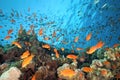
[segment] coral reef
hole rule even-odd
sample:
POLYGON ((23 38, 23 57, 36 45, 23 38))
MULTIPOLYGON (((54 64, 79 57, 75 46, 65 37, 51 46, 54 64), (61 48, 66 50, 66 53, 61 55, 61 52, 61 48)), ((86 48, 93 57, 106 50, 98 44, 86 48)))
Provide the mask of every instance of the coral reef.
POLYGON ((89 66, 95 70, 93 72, 88 74, 87 76, 89 80, 97 80, 95 79, 100 80, 102 80, 100 79, 105 80, 109 80, 113 78, 120 78, 115 76, 118 75, 120 71, 120 67, 119 69, 120 65, 119 62, 120 64, 120 47, 117 48, 111 48, 107 51, 104 52, 104 59, 97 60, 93 60, 91 65, 89 66))
POLYGON ((18 68, 14 67, 12 67, 7 71, 5 72, 1 75, 0 80, 19 80, 20 74, 21 76, 21 72, 18 68))
POLYGON ((38 72, 37 70, 35 74, 35 79, 38 80, 56 80, 55 71, 50 70, 49 67, 50 66, 42 66, 38 68, 38 72))
POLYGON ((9 64, 5 63, 4 63, 0 65, 0 75, 8 68, 9 64))
POLYGON ((119 79, 120 77, 120 46, 107 49, 103 48, 96 50, 93 55, 88 55, 85 51, 77 53, 74 52, 75 56, 68 57, 69 54, 67 49, 64 49, 64 52, 59 49, 57 49, 51 46, 49 46, 49 49, 43 48, 43 45, 47 44, 43 42, 39 42, 37 39, 37 37, 33 29, 31 34, 28 34, 24 29, 21 34, 20 32, 18 35, 18 38, 14 41, 19 42, 20 48, 16 45, 8 45, 4 47, 0 47, 0 76, 1 74, 0 80, 44 80, 102 80, 119 79), (2 75, 9 75, 6 78, 2 75), (15 75, 17 76, 11 78, 10 76, 12 76, 15 75), (57 53, 57 57, 56 55, 55 50, 56 49, 57 53), (10 72, 13 71, 15 72, 15 74, 10 72), (27 51, 27 53, 25 54, 23 53, 27 51), (23 62, 25 66, 23 68, 23 62), (33 55, 35 57, 30 57, 33 55))

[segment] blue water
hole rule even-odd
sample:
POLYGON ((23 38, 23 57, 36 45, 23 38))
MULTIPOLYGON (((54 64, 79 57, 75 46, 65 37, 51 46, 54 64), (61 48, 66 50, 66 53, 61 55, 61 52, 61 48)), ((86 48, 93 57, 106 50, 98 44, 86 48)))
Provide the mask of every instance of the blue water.
POLYGON ((5 45, 9 44, 17 38, 17 33, 20 28, 20 24, 24 25, 24 29, 29 30, 30 28, 29 26, 33 24, 35 27, 35 31, 37 35, 39 30, 42 27, 44 30, 44 35, 40 36, 38 36, 38 40, 48 43, 54 46, 55 47, 59 48, 63 47, 67 49, 74 49, 78 47, 84 48, 89 47, 96 44, 98 41, 102 40, 105 44, 105 46, 112 46, 116 43, 120 43, 119 36, 120 38, 120 5, 119 0, 0 0, 0 8, 2 13, 0 13, 0 24, 3 28, 0 29, 0 43, 1 45, 5 45), (7 31, 12 28, 14 30, 11 35, 13 37, 8 40, 4 40, 5 36, 7 35, 7 31), (92 37, 90 41, 86 41, 85 38, 90 32, 92 33, 92 37), (55 30, 57 35, 54 39, 51 35, 55 30), (47 41, 43 40, 44 36, 50 37, 51 39, 47 41), (77 43, 73 42, 76 36, 79 36, 79 39, 77 43), (13 19, 17 22, 11 24, 10 20, 13 19), (63 44, 62 41, 68 42, 66 43, 68 44, 63 44), (46 24, 49 22, 53 22, 53 24, 46 24), (13 15, 15 16, 11 17, 11 13, 15 14, 13 15), (57 42, 56 40, 59 36, 59 40, 57 42), (74 47, 71 46, 74 45, 74 47), (38 21, 35 20, 37 19, 38 21))

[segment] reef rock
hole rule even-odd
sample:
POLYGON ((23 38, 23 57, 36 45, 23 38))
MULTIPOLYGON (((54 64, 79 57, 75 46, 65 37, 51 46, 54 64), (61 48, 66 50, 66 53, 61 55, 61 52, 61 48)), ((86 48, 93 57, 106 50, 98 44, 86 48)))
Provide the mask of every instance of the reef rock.
POLYGON ((5 72, 1 75, 0 80, 19 80, 20 74, 21 76, 21 72, 18 68, 14 67, 12 67, 7 71, 5 72))

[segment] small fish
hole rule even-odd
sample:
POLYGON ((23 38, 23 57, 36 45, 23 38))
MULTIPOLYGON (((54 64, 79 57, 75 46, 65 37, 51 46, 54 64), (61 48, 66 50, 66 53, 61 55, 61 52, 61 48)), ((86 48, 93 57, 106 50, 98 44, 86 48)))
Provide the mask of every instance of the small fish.
POLYGON ((89 41, 91 39, 92 33, 89 33, 86 37, 86 41, 89 41))
POLYGON ((96 44, 97 49, 102 48, 104 44, 104 42, 100 41, 96 44))
POLYGON ((19 28, 18 34, 21 34, 23 31, 23 27, 21 23, 20 25, 20 30, 19 28))
POLYGON ((74 53, 76 51, 72 50, 71 49, 71 53, 74 53))
POLYGON ((23 43, 27 46, 31 46, 31 43, 29 42, 25 42, 23 43))
POLYGON ((66 56, 67 58, 75 60, 79 57, 73 54, 70 54, 66 56))
POLYGON ((58 57, 59 59, 59 54, 57 50, 58 49, 54 49, 54 51, 57 59, 58 57))
POLYGON ((105 48, 106 52, 107 51, 111 49, 108 47, 105 48))
POLYGON ((102 69, 100 72, 102 76, 104 76, 108 74, 107 70, 106 69, 102 69))
POLYGON ((76 50, 81 51, 79 50, 83 50, 83 48, 76 48, 76 50))
POLYGON ((24 59, 22 63, 22 68, 26 67, 32 60, 34 56, 32 53, 31 55, 24 59))
POLYGON ((84 76, 83 72, 80 72, 79 75, 80 78, 82 79, 84 76))
POLYGON ((119 46, 120 44, 114 44, 113 47, 115 48, 119 46))
POLYGON ((9 36, 7 36, 3 39, 8 40, 12 37, 8 35, 9 36))
POLYGON ((43 31, 42 27, 39 31, 39 35, 42 36, 43 32, 43 31))
POLYGON ((10 35, 13 31, 13 29, 9 29, 11 30, 8 30, 8 35, 10 35))
POLYGON ((31 80, 36 80, 36 74, 33 75, 31 80))
POLYGON ((91 54, 95 52, 97 50, 96 46, 91 46, 93 47, 89 47, 91 48, 86 52, 87 54, 91 54))
POLYGON ((32 31, 31 29, 27 31, 27 35, 29 35, 33 32, 32 31))
POLYGON ((75 36, 74 42, 78 42, 79 36, 77 36, 76 38, 75 36))
POLYGON ((79 60, 80 62, 84 62, 85 61, 85 57, 83 56, 78 58, 80 59, 79 60))
POLYGON ((107 6, 106 2, 101 8, 105 8, 107 6))
POLYGON ((87 73, 90 72, 94 71, 93 70, 92 68, 88 67, 82 67, 82 69, 81 70, 87 73))
POLYGON ((45 41, 49 40, 49 37, 45 37, 44 40, 47 40, 45 41))
POLYGON ((62 46, 61 50, 64 51, 64 48, 62 46))
POLYGON ((28 50, 26 51, 20 56, 21 58, 22 59, 23 59, 29 56, 30 54, 30 52, 28 50))
POLYGON ((57 36, 56 41, 59 41, 60 37, 58 37, 57 36))
POLYGON ((30 29, 33 30, 34 29, 34 25, 30 25, 30 29))
POLYGON ((30 8, 28 8, 28 12, 30 12, 30 8))
POLYGON ((42 45, 42 48, 46 48, 46 49, 50 50, 50 45, 46 44, 42 45))
POLYGON ((52 37, 56 37, 56 32, 54 31, 52 35, 52 37))
POLYGON ((64 69, 60 71, 60 75, 71 78, 71 77, 75 76, 76 72, 74 70, 70 69, 64 69))
POLYGON ((0 28, 3 28, 1 25, 0 28))
POLYGON ((16 21, 13 19, 11 19, 11 23, 15 23, 16 21))
POLYGON ((64 40, 60 43, 64 44, 68 44, 68 42, 64 40))
POLYGON ((94 0, 94 4, 100 3, 99 2, 100 0, 94 0))
POLYGON ((11 43, 15 45, 19 48, 22 48, 21 44, 18 42, 15 41, 11 43))
POLYGON ((108 66, 110 66, 111 65, 109 61, 105 61, 104 60, 103 65, 108 66))

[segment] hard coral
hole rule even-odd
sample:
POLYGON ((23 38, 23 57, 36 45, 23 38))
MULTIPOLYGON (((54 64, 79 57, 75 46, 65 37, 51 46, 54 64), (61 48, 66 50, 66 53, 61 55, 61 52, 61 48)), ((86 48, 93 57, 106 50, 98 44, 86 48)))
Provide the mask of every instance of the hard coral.
POLYGON ((116 47, 118 48, 111 48, 108 50, 104 52, 104 58, 99 60, 95 59, 97 60, 93 60, 91 65, 89 66, 94 69, 92 73, 88 73, 87 75, 87 79, 92 80, 109 80, 115 77, 117 78, 119 78, 115 76, 120 72, 120 47, 116 47))
POLYGON ((54 71, 50 71, 48 66, 42 66, 40 67, 39 68, 37 72, 36 70, 35 76, 36 80, 56 80, 55 73, 54 71))
POLYGON ((7 71, 5 72, 1 75, 0 80, 19 80, 20 74, 21 76, 21 72, 18 68, 14 67, 12 67, 7 71))
POLYGON ((4 57, 6 61, 6 62, 15 61, 19 61, 20 59, 20 57, 22 53, 21 54, 22 50, 21 50, 16 47, 13 47, 7 50, 5 55, 4 56, 4 57))

